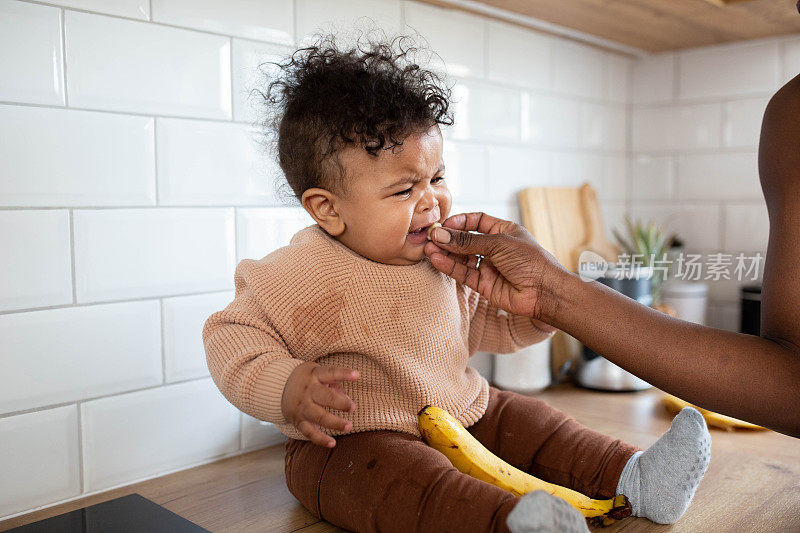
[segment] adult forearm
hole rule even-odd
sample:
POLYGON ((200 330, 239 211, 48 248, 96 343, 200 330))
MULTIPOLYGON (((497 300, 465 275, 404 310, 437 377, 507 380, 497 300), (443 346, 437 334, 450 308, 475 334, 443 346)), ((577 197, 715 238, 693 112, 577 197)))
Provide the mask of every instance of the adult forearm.
POLYGON ((764 338, 719 330, 675 319, 636 302, 596 282, 586 283, 573 274, 563 273, 551 293, 541 307, 543 320, 569 333, 606 358, 657 387, 705 408, 752 422, 795 436, 800 436, 800 354, 791 348, 764 338))

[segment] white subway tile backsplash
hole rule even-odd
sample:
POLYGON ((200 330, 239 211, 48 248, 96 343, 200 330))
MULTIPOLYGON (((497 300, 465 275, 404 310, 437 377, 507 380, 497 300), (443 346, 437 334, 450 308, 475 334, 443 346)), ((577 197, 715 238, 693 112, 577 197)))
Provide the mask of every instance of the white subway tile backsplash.
POLYGON ((64 210, 17 210, 11 211, 0 211, 0 247, 3 257, 0 280, 0 310, 10 310, 72 303, 72 277, 70 247, 69 214, 64 210))
POLYGON ((150 0, 48 0, 48 3, 55 4, 69 8, 73 8, 100 13, 144 20, 150 19, 150 0))
POLYGON ((706 48, 681 52, 679 67, 679 93, 681 99, 704 98, 715 98, 765 93, 770 93, 776 89, 779 77, 779 62, 778 43, 772 40, 753 44, 740 44, 706 48))
POLYGON ((0 419, 0 471, 2 475, 0 486, 0 516, 9 515, 79 495, 81 490, 79 465, 78 424, 77 409, 75 404, 53 409, 23 414, 0 419))
POLYGON ((676 190, 677 198, 684 199, 702 199, 715 200, 738 199, 757 199, 762 197, 758 171, 757 152, 748 153, 726 153, 687 155, 678 158, 676 190))
POLYGON ((168 298, 163 299, 163 325, 165 378, 167 382, 178 381, 207 376, 209 374, 202 337, 202 329, 205 322, 211 314, 224 308, 234 299, 234 292, 226 292, 168 298))
POLYGON ((566 95, 597 99, 602 99, 604 95, 604 53, 595 48, 564 40, 554 45, 553 68, 553 81, 552 88, 555 92, 566 95))
POLYGON ((627 105, 630 99, 631 87, 631 74, 632 60, 628 58, 608 53, 605 54, 604 73, 604 99, 609 102, 620 104, 627 105))
POLYGON ((493 146, 488 149, 488 168, 487 195, 482 201, 497 203, 517 203, 517 193, 528 187, 552 185, 549 156, 546 152, 532 149, 524 146, 518 147, 509 147, 493 146))
POLYGON ((496 203, 490 203, 486 202, 476 203, 464 203, 454 202, 453 207, 451 211, 451 215, 455 214, 477 212, 482 212, 504 220, 509 220, 521 224, 521 220, 518 203, 515 198, 514 202, 496 203))
POLYGON ((624 234, 625 222, 625 218, 628 213, 626 206, 623 202, 617 201, 601 200, 600 205, 600 210, 603 223, 604 232, 607 239, 614 244, 619 244, 614 236, 613 230, 616 230, 624 234))
POLYGON ((61 11, 56 8, 9 0, 0 0, 0 82, 0 100, 5 101, 43 104, 64 105, 64 77, 62 57, 61 20, 61 11))
POLYGON ((675 171, 674 158, 667 156, 657 156, 640 155, 631 157, 631 200, 648 200, 669 199, 673 197, 673 187, 675 171))
POLYGON ((580 137, 580 104, 574 101, 563 98, 551 97, 531 92, 523 102, 523 113, 527 104, 528 112, 523 118, 527 118, 527 122, 523 124, 523 140, 545 147, 578 147, 580 137))
POLYGON ((454 92, 459 101, 455 105, 456 123, 452 131, 452 138, 459 140, 464 139, 490 141, 506 141, 517 142, 521 139, 523 124, 523 94, 519 91, 503 87, 471 82, 459 83, 454 92))
POLYGON ((581 103, 580 108, 579 143, 581 148, 625 152, 627 141, 627 114, 625 109, 591 103, 581 103))
POLYGON ((140 22, 78 12, 66 11, 67 87, 70 105, 96 109, 223 119, 231 118, 230 38, 140 22))
POLYGON ((603 190, 597 192, 601 199, 614 200, 625 200, 628 196, 628 180, 629 170, 627 158, 623 156, 611 155, 602 156, 603 166, 603 180, 602 184, 603 190))
POLYGON ((749 99, 731 101, 724 103, 723 141, 723 145, 727 147, 758 147, 760 138, 762 120, 770 97, 762 97, 749 99))
MULTIPOLYGON (((413 31, 419 32, 427 41, 427 46, 443 60, 448 75, 462 77, 484 77, 486 70, 485 48, 486 32, 486 22, 482 18, 455 10, 442 8, 415 2, 405 2, 405 23, 413 31)), ((434 57, 429 67, 439 69, 443 66, 434 57)))
POLYGON ((267 114, 262 95, 257 91, 266 94, 270 81, 274 79, 278 72, 278 66, 268 64, 285 61, 294 49, 289 47, 238 39, 233 39, 233 116, 234 120, 251 124, 260 123, 266 119, 267 114))
MULTIPOLYGON (((724 303, 731 304, 737 304, 740 300, 740 290, 742 285, 756 281, 751 279, 752 275, 747 276, 747 279, 740 280, 735 278, 734 271, 737 263, 736 256, 739 254, 733 254, 732 261, 730 265, 730 279, 722 278, 716 281, 704 280, 708 286, 708 299, 713 302, 720 304, 724 303)), ((749 266, 751 262, 747 261, 745 265, 749 266)), ((704 277, 709 274, 706 270, 704 277)))
POLYGON ((245 258, 256 259, 262 258, 278 248, 289 244, 291 237, 300 230, 316 223, 304 209, 300 207, 290 208, 286 207, 269 209, 253 208, 243 208, 237 209, 237 263, 245 258))
POLYGON ((679 150, 686 150, 716 148, 721 145, 721 106, 717 104, 699 104, 701 105, 681 106, 675 116, 676 124, 674 132, 676 136, 673 140, 673 146, 679 150))
POLYGON ((769 220, 766 205, 763 201, 758 203, 740 204, 725 204, 725 249, 730 252, 766 252, 769 236, 769 220))
POLYGON ((158 184, 160 205, 226 205, 249 204, 273 205, 277 203, 276 188, 283 176, 273 154, 268 152, 259 144, 261 140, 258 132, 243 124, 177 119, 159 119, 157 124, 158 184))
POLYGON ((668 232, 676 234, 684 243, 687 250, 693 252, 718 250, 720 246, 720 229, 719 208, 715 205, 663 205, 639 205, 631 207, 631 216, 645 222, 652 221, 664 226, 668 232))
POLYGON ((493 21, 489 21, 487 35, 487 54, 488 78, 493 81, 529 87, 534 89, 547 90, 550 86, 553 38, 508 24, 493 21))
POLYGON ((480 201, 486 199, 487 167, 487 162, 486 148, 481 144, 450 141, 444 141, 443 158, 446 167, 445 176, 447 185, 454 199, 465 202, 480 201))
POLYGON ((116 299, 149 297, 194 292, 217 291, 232 288, 234 266, 234 214, 231 208, 204 209, 182 208, 155 209, 77 210, 74 214, 76 286, 78 302, 90 302, 116 299))
POLYGON ((373 30, 383 31, 390 37, 399 32, 402 26, 401 7, 400 0, 352 0, 333 2, 326 0, 296 0, 297 41, 306 44, 317 32, 326 33, 335 32, 339 45, 352 45, 361 32, 369 33, 373 30))
POLYGON ((626 195, 626 179, 625 158, 616 156, 607 156, 569 152, 556 152, 551 155, 552 165, 551 172, 552 176, 551 185, 578 187, 588 182, 596 189, 598 196, 601 200, 624 200, 626 195))
POLYGON ((800 73, 800 38, 787 41, 783 44, 783 61, 781 82, 784 84, 795 77, 800 73))
POLYGON ((153 144, 153 119, 148 117, 23 106, 0 105, 0 162, 0 205, 15 206, 96 206, 155 205, 154 149, 153 144))
POLYGON ((193 464, 236 451, 239 447, 239 412, 222 397, 210 378, 172 385, 86 402, 81 405, 85 491, 95 491, 193 464))
POLYGON ((294 24, 293 2, 289 0, 262 0, 255 2, 248 0, 227 0, 223 2, 216 0, 152 0, 152 20, 169 24, 246 38, 290 44, 293 42, 294 24))
POLYGON ((633 109, 632 116, 631 137, 633 152, 692 150, 718 148, 721 143, 721 103, 633 109))
POLYGON ((675 98, 675 75, 676 57, 672 54, 659 54, 640 59, 633 63, 632 72, 632 103, 637 104, 651 104, 672 102, 675 98))
POLYGON ((0 413, 4 413, 100 396, 162 383, 160 319, 157 300, 103 305, 73 307, 0 315, 0 341, 6 357, 0 358, 0 413))
POLYGON ((261 448, 271 446, 282 443, 286 441, 286 437, 281 433, 277 429, 273 424, 259 420, 243 413, 240 413, 242 420, 241 432, 242 446, 242 450, 247 450, 261 448))

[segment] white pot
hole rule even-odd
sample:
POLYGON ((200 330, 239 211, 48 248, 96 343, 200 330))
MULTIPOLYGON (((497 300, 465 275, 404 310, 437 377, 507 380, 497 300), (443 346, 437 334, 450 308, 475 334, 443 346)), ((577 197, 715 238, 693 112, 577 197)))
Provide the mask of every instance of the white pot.
POLYGON ((675 309, 680 319, 699 324, 706 325, 706 317, 708 286, 704 283, 696 283, 681 281, 670 280, 669 282, 665 282, 662 287, 662 303, 669 305, 675 309))
POLYGON ((551 383, 550 364, 550 357, 552 342, 548 337, 546 340, 523 349, 513 354, 494 354, 494 384, 500 388, 525 394, 529 394, 541 391, 551 383))

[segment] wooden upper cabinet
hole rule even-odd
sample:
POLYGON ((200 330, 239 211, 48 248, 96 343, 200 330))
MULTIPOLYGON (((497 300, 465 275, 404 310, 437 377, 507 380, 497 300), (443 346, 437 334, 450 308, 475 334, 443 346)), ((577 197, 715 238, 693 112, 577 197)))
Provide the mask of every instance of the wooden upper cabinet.
MULTIPOLYGON (((620 44, 651 52, 664 52, 688 48, 763 38, 800 32, 800 17, 795 0, 478 0, 474 2, 450 2, 446 0, 422 0, 428 3, 470 11, 470 5, 481 4, 573 29, 620 44)), ((482 15, 491 17, 491 13, 481 12, 482 15)))

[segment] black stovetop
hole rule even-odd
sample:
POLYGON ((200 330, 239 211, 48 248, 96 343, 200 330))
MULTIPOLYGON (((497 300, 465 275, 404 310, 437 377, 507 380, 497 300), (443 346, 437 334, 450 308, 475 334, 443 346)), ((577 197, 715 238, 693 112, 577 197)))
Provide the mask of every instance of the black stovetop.
POLYGON ((69 512, 12 529, 7 533, 155 533, 210 533, 206 530, 138 494, 132 494, 69 512))

